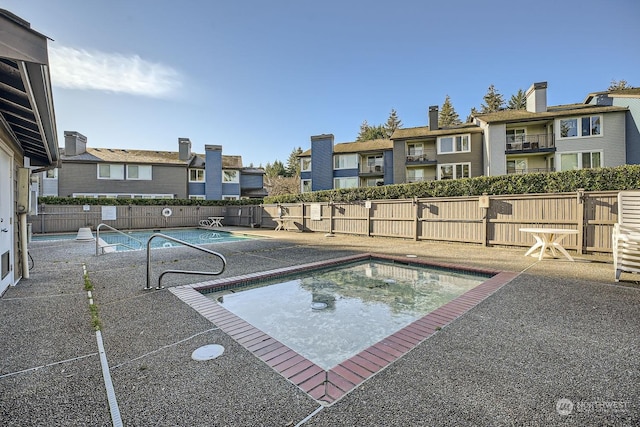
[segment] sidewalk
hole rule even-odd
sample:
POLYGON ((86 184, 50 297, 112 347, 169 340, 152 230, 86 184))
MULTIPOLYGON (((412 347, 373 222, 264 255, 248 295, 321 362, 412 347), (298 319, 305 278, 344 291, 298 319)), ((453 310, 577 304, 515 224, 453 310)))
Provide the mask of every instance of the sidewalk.
MULTIPOLYGON (((94 256, 94 242, 33 242, 29 249, 34 262, 29 278, 10 288, 0 300, 0 426, 54 425, 113 425, 112 413, 118 412, 124 426, 278 426, 537 425, 544 426, 639 425, 640 419, 640 290, 632 275, 623 274, 624 286, 614 285, 612 260, 605 256, 575 255, 576 262, 524 257, 524 249, 482 247, 471 245, 304 233, 242 228, 233 231, 263 235, 268 238, 208 246, 226 256, 228 265, 223 278, 366 252, 406 255, 462 265, 520 272, 514 280, 332 405, 322 406, 169 292, 169 287, 205 280, 194 276, 169 275, 162 279, 166 289, 146 291, 146 253, 141 251, 94 256), (83 267, 94 289, 92 295, 102 326, 101 333, 113 391, 110 401, 103 374, 97 338, 92 326, 83 267), (220 344, 226 349, 220 358, 202 362, 191 360, 191 352, 205 344, 220 344)), ((207 270, 209 259, 186 248, 152 251, 152 264, 156 275, 164 269, 207 270)))

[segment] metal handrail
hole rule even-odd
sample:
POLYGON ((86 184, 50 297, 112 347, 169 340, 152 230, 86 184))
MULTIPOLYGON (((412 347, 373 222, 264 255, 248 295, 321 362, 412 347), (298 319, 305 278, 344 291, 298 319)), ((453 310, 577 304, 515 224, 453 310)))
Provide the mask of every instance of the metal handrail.
POLYGON ((100 228, 104 226, 105 227, 122 235, 139 243, 141 249, 144 245, 144 242, 129 235, 105 223, 102 223, 97 226, 96 231, 96 256, 99 256, 101 252, 104 253, 102 249, 107 246, 111 247, 112 246, 116 246, 121 245, 133 250, 136 249, 132 247, 123 243, 109 244, 105 246, 100 246, 99 241, 100 243, 100 228))
POLYGON ((155 233, 147 240, 147 277, 145 290, 151 290, 151 278, 152 274, 151 263, 151 242, 154 238, 159 237, 208 253, 220 258, 222 262, 222 268, 217 272, 192 271, 184 270, 166 270, 160 274, 158 281, 158 285, 155 289, 162 289, 161 282, 162 278, 165 274, 174 273, 202 275, 218 275, 225 271, 226 265, 226 258, 221 254, 211 250, 192 244, 186 242, 161 233, 155 233))

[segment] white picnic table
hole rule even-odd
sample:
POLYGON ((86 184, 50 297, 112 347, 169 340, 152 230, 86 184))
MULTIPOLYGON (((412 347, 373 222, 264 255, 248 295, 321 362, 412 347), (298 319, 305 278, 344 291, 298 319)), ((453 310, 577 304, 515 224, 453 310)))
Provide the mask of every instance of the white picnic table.
POLYGON ((536 242, 525 254, 527 257, 540 247, 540 254, 536 254, 539 260, 542 260, 547 249, 549 249, 553 257, 557 257, 557 253, 556 250, 563 254, 569 261, 575 261, 560 243, 567 236, 573 234, 578 234, 578 230, 573 229, 553 228, 520 228, 520 231, 532 234, 536 242))

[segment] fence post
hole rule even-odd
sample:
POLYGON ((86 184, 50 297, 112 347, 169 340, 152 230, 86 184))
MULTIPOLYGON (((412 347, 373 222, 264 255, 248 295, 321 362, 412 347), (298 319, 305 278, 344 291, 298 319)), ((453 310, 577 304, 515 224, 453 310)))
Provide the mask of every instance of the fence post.
POLYGON ((483 246, 488 246, 488 241, 487 237, 489 232, 488 229, 489 223, 488 219, 488 215, 490 204, 490 199, 487 193, 483 193, 479 198, 479 207, 483 210, 482 219, 482 235, 481 237, 483 246))
POLYGON ((418 228, 420 223, 419 218, 419 203, 418 198, 414 196, 413 200, 412 201, 414 213, 414 241, 418 241, 419 232, 418 228))
POLYGON ((577 204, 576 208, 577 216, 577 227, 578 231, 577 238, 577 254, 584 254, 584 242, 586 242, 585 234, 586 230, 584 221, 586 204, 584 202, 585 195, 584 194, 584 189, 578 189, 577 192, 576 202, 577 204))

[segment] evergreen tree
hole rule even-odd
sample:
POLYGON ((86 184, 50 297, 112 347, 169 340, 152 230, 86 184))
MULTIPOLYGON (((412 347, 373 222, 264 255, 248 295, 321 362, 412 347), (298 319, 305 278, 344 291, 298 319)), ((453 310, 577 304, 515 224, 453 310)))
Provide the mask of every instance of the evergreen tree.
POLYGON ((617 80, 612 80, 610 85, 608 88, 609 91, 615 91, 619 90, 632 89, 633 87, 629 85, 627 81, 626 80, 622 80, 616 81, 617 80))
POLYGON ((287 163, 285 169, 286 171, 285 176, 290 177, 296 177, 300 175, 300 162, 298 156, 304 151, 299 147, 293 149, 288 158, 287 163))
POLYGON ((286 172, 285 168, 282 162, 278 160, 275 160, 273 164, 269 163, 265 166, 265 175, 268 177, 272 177, 283 176, 287 173, 286 172))
POLYGON ((487 92, 483 98, 485 102, 481 106, 481 113, 490 113, 499 111, 503 106, 505 102, 503 97, 495 88, 492 83, 489 87, 487 92))
POLYGON ((465 121, 465 123, 472 123, 473 121, 473 116, 479 113, 475 107, 472 107, 470 111, 470 113, 467 117, 465 121))
POLYGON ((402 121, 398 118, 396 110, 392 109, 390 113, 386 123, 384 127, 386 139, 390 139, 390 138, 394 131, 402 127, 402 121))
POLYGON ((526 110, 526 96, 525 92, 520 88, 517 93, 511 96, 508 103, 507 108, 513 110, 526 110))
POLYGON ((461 124, 461 121, 457 113, 451 103, 449 95, 446 95, 445 99, 439 114, 438 125, 441 128, 461 124))
POLYGON ((364 120, 360 127, 360 132, 356 140, 359 142, 377 139, 386 139, 386 131, 384 125, 370 126, 366 120, 364 120))

